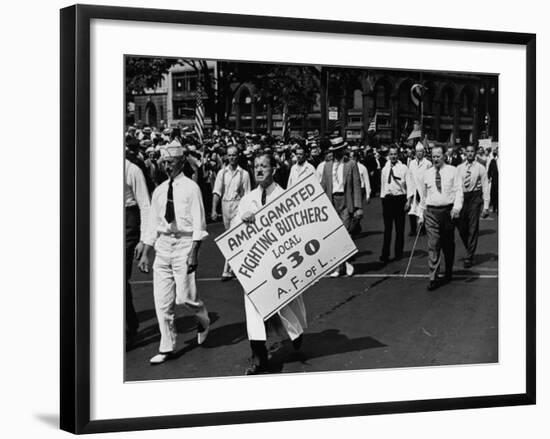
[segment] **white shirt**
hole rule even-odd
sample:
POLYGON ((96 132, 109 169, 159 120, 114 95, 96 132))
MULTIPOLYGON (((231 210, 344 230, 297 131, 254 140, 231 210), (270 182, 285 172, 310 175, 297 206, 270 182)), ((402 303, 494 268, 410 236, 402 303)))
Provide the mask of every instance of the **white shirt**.
MULTIPOLYGON (((331 162, 332 166, 332 193, 344 193, 344 181, 343 177, 344 165, 344 160, 338 161, 335 160, 331 162)), ((318 179, 321 183, 323 175, 325 165, 328 162, 324 161, 319 164, 316 171, 318 179)))
POLYGON ((194 181, 186 177, 181 173, 173 180, 173 192, 175 219, 172 223, 168 224, 165 218, 167 198, 169 185, 169 180, 167 180, 157 187, 153 193, 147 228, 143 242, 148 245, 153 246, 159 234, 182 233, 189 233, 194 241, 199 241, 205 239, 208 235, 206 228, 206 223, 202 197, 199 187, 194 181))
POLYGON ((484 209, 488 209, 490 202, 490 194, 486 168, 475 159, 471 164, 467 161, 458 166, 457 169, 462 179, 463 192, 469 192, 481 190, 483 195, 484 209), (466 185, 466 177, 469 169, 470 171, 470 175, 468 188, 466 185))
MULTIPOLYGON (((243 215, 248 212, 255 213, 262 208, 262 203, 261 201, 263 189, 259 184, 255 189, 246 194, 241 200, 238 207, 238 212, 237 216, 240 221, 243 215)), ((266 204, 277 197, 285 191, 276 183, 274 181, 271 185, 266 188, 266 204)))
POLYGON ((344 178, 343 174, 344 170, 344 160, 338 161, 334 160, 332 163, 332 193, 344 193, 344 178))
POLYGON ((324 166, 326 162, 327 161, 323 161, 319 163, 316 169, 316 174, 319 182, 323 181, 322 180, 324 170, 324 166))
POLYGON ((366 167, 361 163, 360 162, 356 162, 358 167, 359 174, 361 182, 361 188, 366 190, 366 199, 368 200, 370 199, 371 189, 368 171, 366 167))
POLYGON ((415 186, 411 188, 413 193, 418 190, 423 180, 424 173, 433 165, 428 159, 424 158, 419 160, 415 158, 410 161, 409 166, 410 183, 415 186))
POLYGON ((452 205, 455 210, 460 211, 462 207, 463 203, 462 178, 457 170, 454 166, 443 164, 440 169, 441 185, 441 192, 438 191, 436 183, 436 168, 434 165, 424 173, 424 177, 422 185, 421 200, 422 211, 427 206, 439 206, 452 205))
POLYGON ((138 206, 140 210, 140 223, 141 235, 140 240, 143 241, 143 239, 147 223, 149 210, 150 210, 150 201, 149 194, 145 178, 142 171, 138 166, 126 159, 125 160, 125 207, 138 206))
POLYGON ((408 195, 407 183, 408 175, 408 167, 399 161, 392 167, 390 161, 388 160, 381 172, 381 188, 380 197, 383 198, 387 195, 397 196, 400 195, 408 195), (389 183, 388 180, 393 167, 393 177, 389 183))
POLYGON ((287 188, 289 188, 298 182, 303 178, 310 174, 315 172, 315 168, 309 162, 305 161, 303 165, 295 164, 291 167, 287 188))
POLYGON ((239 201, 244 195, 250 191, 251 187, 249 173, 240 167, 238 165, 234 171, 229 165, 227 165, 217 173, 214 186, 213 193, 218 195, 224 201, 239 201))

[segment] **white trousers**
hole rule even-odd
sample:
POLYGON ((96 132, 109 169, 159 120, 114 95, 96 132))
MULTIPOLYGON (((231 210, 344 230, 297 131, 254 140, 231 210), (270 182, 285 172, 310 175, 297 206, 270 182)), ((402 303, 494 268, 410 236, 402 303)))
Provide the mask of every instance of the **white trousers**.
MULTIPOLYGON (((301 295, 280 310, 277 314, 280 319, 280 323, 282 324, 282 328, 280 328, 274 325, 279 335, 284 336, 279 329, 284 330, 291 340, 294 340, 302 334, 307 326, 305 306, 301 295)), ((267 336, 266 323, 256 309, 254 305, 245 293, 244 297, 247 331, 248 339, 256 341, 267 341, 267 336)))
MULTIPOLYGON (((234 200, 230 201, 222 200, 221 207, 222 205, 222 216, 225 230, 228 230, 239 221, 236 217, 240 200, 234 200)), ((231 274, 231 269, 227 261, 225 259, 223 272, 222 276, 227 276, 231 274)))
POLYGON ((192 237, 182 237, 178 238, 164 235, 160 235, 155 245, 156 256, 153 266, 154 303, 161 336, 159 352, 164 353, 175 351, 177 334, 175 326, 175 305, 184 305, 195 314, 198 321, 204 328, 210 324, 206 307, 198 297, 195 279, 195 273, 187 274, 187 258, 192 247, 192 237))

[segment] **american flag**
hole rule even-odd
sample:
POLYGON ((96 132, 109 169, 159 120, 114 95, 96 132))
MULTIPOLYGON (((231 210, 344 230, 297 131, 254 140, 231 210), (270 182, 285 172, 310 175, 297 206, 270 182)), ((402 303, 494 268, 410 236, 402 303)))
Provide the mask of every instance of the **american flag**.
POLYGON ((377 132, 377 113, 376 111, 373 119, 370 123, 367 131, 377 132))
POLYGON ((195 131, 201 145, 203 141, 204 121, 205 113, 203 99, 203 89, 201 83, 199 79, 196 94, 196 98, 195 121, 195 131))
POLYGON ((284 105, 283 112, 283 117, 282 136, 284 140, 285 141, 289 141, 288 140, 290 136, 290 120, 288 112, 287 105, 284 105))

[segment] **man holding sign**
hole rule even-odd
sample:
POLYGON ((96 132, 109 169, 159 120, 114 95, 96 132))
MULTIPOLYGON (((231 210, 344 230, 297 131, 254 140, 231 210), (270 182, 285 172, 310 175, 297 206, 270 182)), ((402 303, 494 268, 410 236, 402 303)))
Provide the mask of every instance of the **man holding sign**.
MULTIPOLYGON (((252 353, 251 363, 245 372, 246 375, 253 375, 268 372, 268 355, 266 345, 268 327, 277 329, 282 327, 291 339, 295 350, 301 347, 303 330, 307 327, 305 307, 301 296, 297 297, 264 322, 263 316, 259 312, 247 294, 244 297, 247 331, 252 353)), ((255 224, 255 213, 268 203, 281 195, 284 191, 273 179, 273 175, 276 164, 274 158, 269 154, 263 154, 256 157, 254 164, 254 175, 258 186, 242 198, 238 210, 238 216, 244 223, 255 224)))

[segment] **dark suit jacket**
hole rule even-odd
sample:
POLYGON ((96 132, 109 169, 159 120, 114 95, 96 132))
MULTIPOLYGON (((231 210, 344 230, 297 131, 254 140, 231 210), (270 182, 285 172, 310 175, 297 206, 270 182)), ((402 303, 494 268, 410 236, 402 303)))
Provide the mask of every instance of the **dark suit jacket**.
MULTIPOLYGON (((344 159, 344 167, 343 171, 344 185, 344 194, 346 207, 349 212, 353 213, 355 209, 362 209, 362 201, 361 184, 357 165, 354 160, 344 159)), ((323 174, 321 180, 321 185, 331 200, 333 191, 332 186, 332 174, 334 162, 332 161, 326 161, 324 167, 323 174)))

